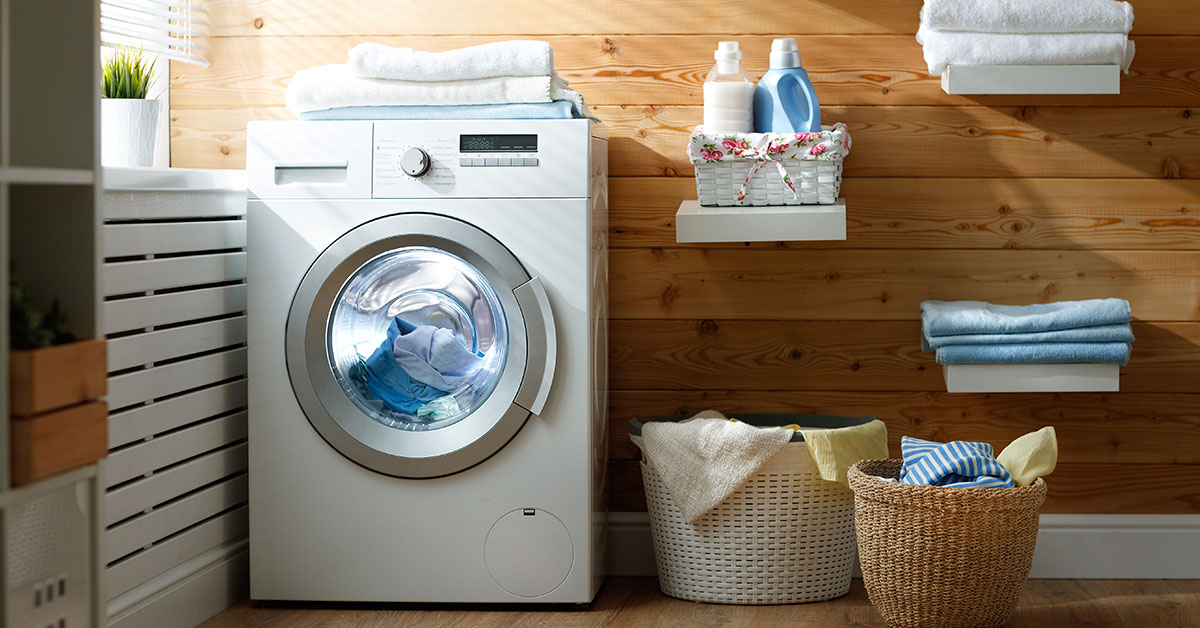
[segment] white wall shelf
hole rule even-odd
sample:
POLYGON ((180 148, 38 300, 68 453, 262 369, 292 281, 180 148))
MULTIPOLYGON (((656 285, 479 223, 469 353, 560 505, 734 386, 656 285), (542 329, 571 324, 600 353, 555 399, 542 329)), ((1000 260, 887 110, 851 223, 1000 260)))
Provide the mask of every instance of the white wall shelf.
POLYGON ((28 167, 14 166, 2 166, 0 170, 0 181, 15 185, 90 185, 94 183, 94 171, 85 169, 28 167))
POLYGON ((950 65, 941 76, 942 89, 948 94, 973 95, 1034 94, 1118 94, 1120 86, 1120 67, 1116 65, 1047 65, 1043 66, 977 65, 950 65))
POLYGON ((122 191, 145 192, 160 192, 165 191, 190 193, 212 191, 233 193, 242 205, 246 186, 245 170, 225 170, 170 168, 104 167, 102 171, 104 190, 110 192, 122 191))
POLYGON ((677 243, 774 241, 817 241, 846 239, 846 201, 840 197, 834 204, 826 205, 754 206, 707 207, 694 200, 683 201, 676 213, 676 225, 677 243))
POLYGON ((1040 392, 1119 392, 1119 364, 1030 364, 988 365, 944 365, 943 371, 948 393, 1017 393, 1040 392))

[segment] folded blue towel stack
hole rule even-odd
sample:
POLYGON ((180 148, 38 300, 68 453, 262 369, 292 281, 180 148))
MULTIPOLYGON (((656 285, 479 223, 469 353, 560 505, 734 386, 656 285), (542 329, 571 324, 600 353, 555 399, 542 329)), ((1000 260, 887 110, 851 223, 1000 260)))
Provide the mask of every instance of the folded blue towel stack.
POLYGON ((903 436, 901 444, 903 461, 899 480, 900 484, 924 485, 963 488, 1010 488, 1014 486, 1014 481, 1010 473, 996 459, 991 445, 983 442, 954 441, 947 443, 939 443, 903 436))
POLYGON ((926 301, 922 303, 922 349, 936 351, 936 360, 942 364, 1017 364, 1128 363, 1133 336, 1130 325, 1132 318, 1130 305, 1126 300, 1111 298, 1021 306, 1006 306, 977 301, 926 301))

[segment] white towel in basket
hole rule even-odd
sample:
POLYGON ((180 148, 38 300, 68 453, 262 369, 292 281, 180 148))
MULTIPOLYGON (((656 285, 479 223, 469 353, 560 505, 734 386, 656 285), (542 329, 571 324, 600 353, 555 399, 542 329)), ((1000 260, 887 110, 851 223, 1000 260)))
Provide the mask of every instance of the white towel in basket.
POLYGON ((791 439, 794 430, 780 427, 764 428, 730 420, 711 409, 683 422, 646 421, 642 429, 642 445, 647 461, 656 470, 686 521, 693 523, 736 490, 791 439))

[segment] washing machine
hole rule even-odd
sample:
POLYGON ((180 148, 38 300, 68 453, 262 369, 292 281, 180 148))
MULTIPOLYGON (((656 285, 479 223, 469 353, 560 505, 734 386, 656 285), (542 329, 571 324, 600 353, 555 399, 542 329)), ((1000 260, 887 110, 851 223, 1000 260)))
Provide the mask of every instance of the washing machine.
POLYGON ((252 598, 265 600, 590 603, 603 579, 606 565, 606 427, 607 143, 602 126, 586 120, 500 120, 496 121, 393 121, 251 122, 248 128, 249 520, 252 598))

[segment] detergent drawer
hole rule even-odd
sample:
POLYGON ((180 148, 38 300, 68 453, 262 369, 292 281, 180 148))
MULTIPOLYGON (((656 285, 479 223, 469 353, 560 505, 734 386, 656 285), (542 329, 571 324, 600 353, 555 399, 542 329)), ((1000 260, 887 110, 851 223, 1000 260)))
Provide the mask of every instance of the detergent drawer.
POLYGON ((249 196, 253 198, 318 198, 347 199, 370 198, 372 194, 372 154, 373 126, 371 122, 347 121, 253 121, 248 124, 247 141, 247 180, 249 196))

